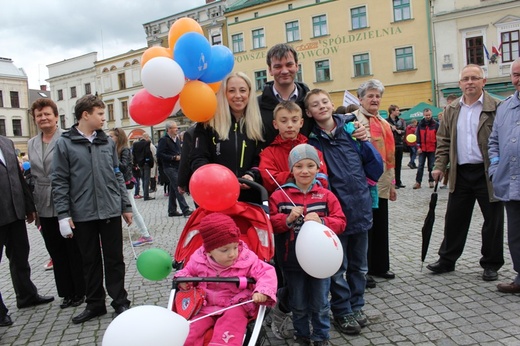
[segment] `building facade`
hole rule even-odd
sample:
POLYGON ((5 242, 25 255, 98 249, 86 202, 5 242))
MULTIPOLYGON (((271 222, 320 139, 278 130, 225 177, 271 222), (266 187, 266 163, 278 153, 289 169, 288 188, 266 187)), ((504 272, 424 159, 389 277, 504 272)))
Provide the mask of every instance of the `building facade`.
POLYGON ((28 93, 28 79, 26 74, 21 68, 17 68, 11 59, 0 57, 0 134, 9 138, 14 142, 16 148, 22 152, 27 152, 27 142, 31 136, 28 113, 29 104, 28 93))
POLYGON ((520 2, 513 0, 433 0, 432 5, 432 22, 435 41, 435 65, 437 84, 437 94, 440 101, 440 105, 444 105, 446 96, 453 93, 457 95, 461 95, 458 83, 461 68, 469 63, 480 65, 485 70, 487 78, 485 89, 490 92, 499 96, 507 96, 515 92, 509 76, 511 63, 519 56, 520 37, 520 2))
POLYGON ((330 92, 336 106, 342 105, 344 92, 348 90, 355 95, 358 87, 370 78, 379 79, 386 88, 380 109, 385 110, 391 104, 396 104, 405 109, 410 108, 420 102, 435 103, 429 18, 429 0, 410 0, 301 0, 297 1, 283 0, 251 0, 237 2, 226 11, 229 45, 235 56, 235 70, 246 72, 255 83, 257 93, 261 91, 265 82, 270 78, 266 63, 266 54, 270 47, 278 43, 289 43, 298 51, 300 69, 298 79, 313 88, 321 88, 330 92))

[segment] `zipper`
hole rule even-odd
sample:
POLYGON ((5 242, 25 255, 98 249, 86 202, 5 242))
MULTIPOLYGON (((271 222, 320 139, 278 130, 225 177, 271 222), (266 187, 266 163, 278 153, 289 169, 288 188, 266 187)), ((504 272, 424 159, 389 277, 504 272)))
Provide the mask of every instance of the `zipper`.
POLYGON ((246 141, 244 140, 242 140, 242 150, 241 155, 240 168, 243 168, 244 161, 245 151, 247 147, 246 141))

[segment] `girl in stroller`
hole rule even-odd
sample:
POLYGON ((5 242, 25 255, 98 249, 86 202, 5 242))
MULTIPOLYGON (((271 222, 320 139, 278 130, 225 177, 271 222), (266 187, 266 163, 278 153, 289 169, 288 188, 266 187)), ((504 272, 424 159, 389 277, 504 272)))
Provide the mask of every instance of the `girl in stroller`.
MULTIPOLYGON (((222 314, 205 318, 190 324, 190 330, 186 345, 202 345, 205 333, 209 328, 214 327, 213 335, 210 344, 242 345, 249 317, 254 317, 258 307, 256 304, 265 304, 272 307, 276 300, 276 294, 277 284, 275 270, 271 265, 263 261, 240 240, 240 231, 233 219, 221 213, 212 213, 203 218, 200 222, 199 231, 204 244, 192 255, 185 268, 176 273, 174 277, 249 277, 255 280, 256 284, 243 289, 238 288, 234 283, 221 283, 203 282, 198 285, 205 291, 206 297, 204 305, 197 315, 193 319, 235 304, 252 299, 254 303, 245 304, 225 311, 222 314)), ((179 283, 179 289, 186 290, 190 288, 189 283, 179 283)))

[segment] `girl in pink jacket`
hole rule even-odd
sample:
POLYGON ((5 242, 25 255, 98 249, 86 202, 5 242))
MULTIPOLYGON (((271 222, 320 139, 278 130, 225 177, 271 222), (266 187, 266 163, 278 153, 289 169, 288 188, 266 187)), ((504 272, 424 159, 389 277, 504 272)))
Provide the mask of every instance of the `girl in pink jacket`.
MULTIPOLYGON (((243 340, 249 318, 254 316, 258 308, 257 304, 264 304, 273 306, 276 301, 276 294, 277 282, 274 268, 269 264, 259 259, 255 253, 249 249, 243 241, 239 240, 240 231, 231 217, 220 213, 212 213, 202 219, 199 228, 203 241, 203 246, 196 250, 184 268, 176 273, 174 277, 246 277, 255 279, 256 284, 243 289, 238 288, 235 283, 198 283, 200 287, 206 292, 206 297, 204 305, 197 315, 193 319, 247 300, 253 300, 254 302, 229 309, 220 314, 205 318, 190 324, 190 331, 185 345, 203 345, 203 335, 209 328, 214 327, 213 335, 210 344, 242 345, 243 340)), ((184 290, 189 288, 189 284, 183 282, 178 286, 184 290)))

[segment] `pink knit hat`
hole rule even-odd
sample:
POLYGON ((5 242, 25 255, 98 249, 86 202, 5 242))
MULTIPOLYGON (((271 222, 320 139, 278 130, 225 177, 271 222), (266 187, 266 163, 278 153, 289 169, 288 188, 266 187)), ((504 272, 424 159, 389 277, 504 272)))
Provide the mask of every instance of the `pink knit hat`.
POLYGON ((199 231, 202 237, 205 250, 208 252, 231 243, 239 243, 240 231, 233 219, 229 216, 221 213, 213 213, 204 217, 201 221, 199 227, 199 231))

